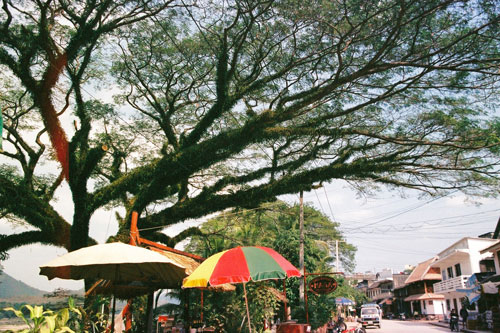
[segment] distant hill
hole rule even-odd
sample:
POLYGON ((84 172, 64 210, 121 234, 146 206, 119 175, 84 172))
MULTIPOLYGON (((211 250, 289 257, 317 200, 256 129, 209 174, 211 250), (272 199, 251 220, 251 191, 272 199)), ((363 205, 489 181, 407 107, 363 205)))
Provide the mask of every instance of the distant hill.
POLYGON ((47 291, 40 290, 30 286, 20 281, 13 278, 4 272, 0 273, 0 298, 7 298, 23 296, 41 296, 48 293, 47 291))

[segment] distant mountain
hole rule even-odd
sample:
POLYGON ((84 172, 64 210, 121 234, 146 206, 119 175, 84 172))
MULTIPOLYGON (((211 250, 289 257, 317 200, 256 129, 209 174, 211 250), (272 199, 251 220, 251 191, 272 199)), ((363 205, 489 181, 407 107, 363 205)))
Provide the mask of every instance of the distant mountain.
POLYGON ((0 273, 0 298, 8 298, 22 296, 41 296, 48 293, 47 291, 40 290, 30 286, 20 281, 13 278, 4 272, 0 273))

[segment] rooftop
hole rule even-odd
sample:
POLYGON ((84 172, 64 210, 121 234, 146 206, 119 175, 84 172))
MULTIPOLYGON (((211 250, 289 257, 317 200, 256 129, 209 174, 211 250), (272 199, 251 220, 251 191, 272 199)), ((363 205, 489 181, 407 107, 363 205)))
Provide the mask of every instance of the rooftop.
POLYGON ((438 257, 434 257, 423 262, 418 264, 411 274, 409 276, 405 282, 407 284, 420 281, 427 280, 441 280, 442 278, 439 269, 435 267, 431 267, 433 263, 437 261, 438 257))

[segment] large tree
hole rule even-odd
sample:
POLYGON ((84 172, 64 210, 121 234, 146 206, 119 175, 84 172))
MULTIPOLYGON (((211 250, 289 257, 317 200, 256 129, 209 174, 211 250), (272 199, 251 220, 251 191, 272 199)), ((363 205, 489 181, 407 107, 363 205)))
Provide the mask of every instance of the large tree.
POLYGON ((4 120, 7 146, 2 154, 11 160, 3 164, 0 178, 2 215, 11 220, 28 224, 31 228, 27 231, 2 238, 0 251, 32 243, 52 244, 70 249, 77 249, 88 244, 89 220, 95 210, 110 202, 100 200, 98 194, 88 191, 89 182, 106 151, 100 144, 93 142, 92 127, 96 125, 95 113, 99 114, 98 104, 83 100, 84 84, 95 74, 95 60, 103 46, 104 38, 113 31, 161 13, 171 5, 171 0, 160 3, 153 1, 53 1, 4 1, 0 15, 0 60, 2 75, 1 106, 4 120), (73 221, 66 221, 52 206, 54 193, 63 181, 67 181, 71 190, 74 207, 73 221), (71 140, 59 119, 68 109, 72 110, 75 126, 71 140), (40 171, 43 159, 56 157, 61 167, 60 171, 55 172, 40 171), (48 132, 53 151, 48 152, 45 137, 48 132))
POLYGON ((367 2, 362 0, 316 1, 276 0, 184 1, 161 4, 139 1, 68 2, 61 0, 18 4, 5 0, 0 18, 0 62, 4 76, 12 77, 19 98, 7 100, 11 107, 4 111, 7 133, 4 156, 14 161, 18 172, 2 171, 0 192, 2 212, 32 225, 37 229, 2 239, 0 251, 39 241, 74 249, 88 244, 89 219, 97 209, 114 204, 127 208, 120 229, 126 235, 131 211, 140 212, 139 225, 149 237, 171 245, 193 232, 193 228, 173 239, 159 232, 162 227, 234 207, 254 207, 279 195, 311 189, 315 184, 339 178, 357 187, 378 184, 418 189, 430 193, 457 189, 473 195, 485 195, 497 186, 500 124, 494 116, 497 98, 500 57, 498 50, 499 5, 497 1, 408 0, 367 2), (62 180, 69 183, 75 208, 73 221, 66 221, 51 207, 51 195, 62 180), (108 73, 122 90, 116 99, 116 109, 89 94, 89 83, 110 84, 108 73), (44 147, 47 131, 62 169, 52 180, 39 169, 40 159, 51 157, 44 147), (65 109, 73 110, 75 130, 57 120, 65 109), (23 132, 37 127, 39 135, 30 143, 23 132), (28 117, 44 120, 40 128, 29 122, 28 117))
MULTIPOLYGON (((193 237, 185 249, 206 257, 218 252, 238 246, 250 246, 255 245, 266 246, 274 248, 280 244, 281 248, 275 248, 299 268, 299 254, 297 250, 300 242, 299 219, 299 205, 290 205, 281 201, 263 204, 252 210, 236 210, 219 215, 215 218, 203 223, 200 227, 202 234, 193 237)), ((304 228, 305 240, 310 248, 317 248, 316 252, 311 250, 306 266, 307 270, 331 271, 333 264, 332 256, 335 255, 335 240, 340 240, 345 237, 339 229, 339 224, 330 220, 320 212, 309 205, 304 204, 304 228)), ((356 248, 352 244, 341 242, 339 248, 339 260, 346 271, 350 273, 354 272, 356 248)))

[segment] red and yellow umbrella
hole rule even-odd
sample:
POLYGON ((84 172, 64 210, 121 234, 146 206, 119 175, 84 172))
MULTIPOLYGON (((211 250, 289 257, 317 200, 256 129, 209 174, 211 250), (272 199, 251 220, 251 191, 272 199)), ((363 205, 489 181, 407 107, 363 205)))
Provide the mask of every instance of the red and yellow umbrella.
MULTIPOLYGON (((255 246, 246 246, 244 247, 238 247, 215 254, 208 258, 187 277, 183 281, 183 288, 201 287, 214 286, 229 283, 243 283, 245 295, 245 300, 247 308, 247 317, 249 317, 245 283, 251 280, 255 281, 259 281, 271 279, 282 279, 293 276, 300 277, 301 275, 300 271, 276 251, 270 248, 255 246)), ((248 319, 250 333, 250 317, 248 319)))
POLYGON ((272 279, 282 279, 293 276, 301 276, 300 271, 282 256, 277 252, 270 248, 264 247, 258 247, 247 246, 243 247, 238 247, 215 254, 207 259, 190 275, 183 280, 183 288, 213 286, 228 283, 245 283, 251 280, 258 281, 272 279))

